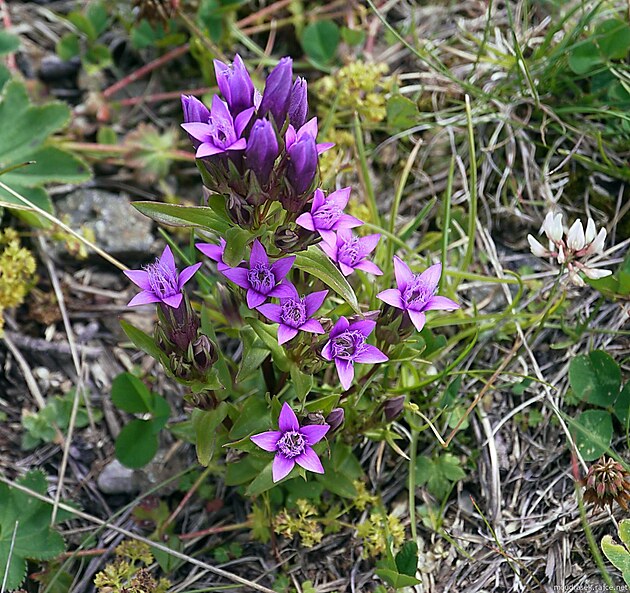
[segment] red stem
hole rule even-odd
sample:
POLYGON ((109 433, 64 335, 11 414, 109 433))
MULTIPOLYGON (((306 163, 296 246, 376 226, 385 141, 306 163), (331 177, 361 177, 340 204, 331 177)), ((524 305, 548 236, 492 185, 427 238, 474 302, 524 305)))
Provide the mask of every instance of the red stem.
POLYGON ((216 87, 201 87, 203 88, 190 89, 179 91, 165 92, 135 97, 121 99, 118 103, 123 106, 130 106, 138 104, 149 103, 164 101, 168 101, 173 99, 177 99, 182 95, 200 95, 212 92, 216 90, 216 87))

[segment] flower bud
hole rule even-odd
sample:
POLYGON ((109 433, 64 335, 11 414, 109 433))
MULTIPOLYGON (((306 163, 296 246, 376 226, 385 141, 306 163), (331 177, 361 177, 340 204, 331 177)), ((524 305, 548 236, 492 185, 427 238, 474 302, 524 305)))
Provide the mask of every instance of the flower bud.
POLYGON ((305 123, 308 112, 307 87, 307 83, 305 79, 299 76, 294 83, 291 92, 288 112, 289 118, 289 123, 297 130, 305 123))
POLYGON ((266 119, 259 119, 254 124, 251 131, 245 155, 247 167, 254 172, 261 186, 267 186, 270 175, 279 152, 278 144, 275 132, 270 122, 266 119))
POLYGON ((302 251, 319 239, 315 233, 301 227, 294 228, 295 225, 281 225, 274 234, 273 240, 276 247, 284 253, 293 253, 297 251, 302 251))
POLYGON ((215 71, 217 83, 222 94, 225 98, 227 102, 232 116, 235 117, 244 110, 253 106, 254 87, 249 74, 240 56, 237 54, 234 59, 233 65, 229 66, 218 60, 214 60, 215 71))
POLYGON ((290 147, 287 153, 288 157, 287 178, 293 189, 297 195, 304 194, 309 188, 314 180, 317 169, 318 159, 316 144, 315 139, 309 135, 305 135, 290 147))
POLYGON ((280 60, 278 64, 272 71, 267 78, 259 110, 259 114, 262 116, 269 114, 274 118, 276 125, 279 129, 283 127, 288 111, 291 97, 292 83, 292 62, 291 58, 285 57, 280 60))
POLYGON ((340 428, 344 422, 345 418, 345 413, 343 408, 339 407, 340 408, 334 408, 327 416, 324 422, 330 426, 329 435, 331 434, 340 428))
POLYGON ((184 117, 184 123, 194 123, 196 122, 207 123, 210 117, 210 113, 207 107, 195 97, 186 95, 182 95, 181 98, 184 117))
POLYGON ((203 374, 211 368, 218 359, 217 349, 215 345, 206 335, 202 334, 198 338, 191 346, 192 352, 192 356, 191 357, 193 365, 197 371, 203 374))
POLYGON ((228 198, 226 205, 227 211, 230 217, 235 223, 244 228, 250 228, 253 222, 253 209, 244 199, 237 195, 231 194, 228 198))
MULTIPOLYGON (((191 343, 195 341, 200 323, 198 316, 193 311, 187 296, 185 296, 178 307, 174 308, 161 304, 159 309, 160 313, 160 321, 159 326, 161 330, 160 334, 173 346, 182 351, 186 351, 191 343)), ((170 349, 166 344, 163 349, 170 349)))
POLYGON ((400 416, 404 408, 405 396, 401 395, 396 397, 390 398, 385 401, 383 405, 383 410, 385 414, 385 417, 388 422, 392 422, 393 421, 400 416))

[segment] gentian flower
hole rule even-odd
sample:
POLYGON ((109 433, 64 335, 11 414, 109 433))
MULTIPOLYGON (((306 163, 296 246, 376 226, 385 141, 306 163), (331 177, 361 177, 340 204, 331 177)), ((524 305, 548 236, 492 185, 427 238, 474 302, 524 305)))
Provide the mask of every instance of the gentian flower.
POLYGON ((295 337, 299 331, 321 334, 325 332, 319 321, 311 317, 320 308, 328 293, 328 290, 314 292, 301 298, 294 286, 286 281, 286 285, 292 289, 293 294, 289 297, 280 298, 280 305, 268 303, 262 305, 257 309, 270 320, 280 324, 278 331, 278 344, 283 344, 295 337))
POLYGON ((195 244, 196 248, 208 257, 217 263, 217 270, 220 272, 230 267, 223 261, 223 256, 226 245, 226 241, 222 238, 219 239, 219 246, 211 243, 203 243, 195 244))
POLYGON ((388 289, 377 294, 378 298, 390 305, 407 312, 412 322, 418 331, 422 330, 426 321, 425 312, 431 310, 454 310, 459 308, 458 304, 446 297, 435 295, 441 275, 441 264, 434 264, 420 274, 413 274, 409 267, 398 257, 394 255, 394 268, 397 285, 396 289, 388 289))
MULTIPOLYGON (((307 136, 309 136, 316 140, 318 133, 317 117, 314 117, 303 125, 296 131, 295 127, 291 124, 289 125, 285 134, 285 143, 287 151, 298 141, 307 136)), ((336 145, 333 143, 317 143, 316 146, 318 155, 319 155, 336 145)))
POLYGON ((244 63, 240 56, 236 53, 233 64, 229 66, 218 60, 214 60, 215 74, 220 91, 225 98, 233 116, 237 115, 249 108, 254 107, 254 86, 244 63))
POLYGON ((275 131, 271 123, 266 119, 259 119, 254 124, 251 130, 246 151, 246 159, 247 167, 255 172, 259 183, 264 186, 268 183, 270 174, 276 159, 279 153, 279 149, 275 131))
POLYGON ((133 306, 160 302, 173 308, 178 308, 183 298, 182 289, 185 283, 189 281, 201 265, 201 262, 187 267, 180 274, 176 268, 173 255, 168 244, 164 249, 162 254, 153 264, 149 264, 144 270, 127 270, 123 273, 135 284, 143 290, 129 302, 127 306, 133 306))
POLYGON ((330 428, 328 424, 309 425, 300 427, 298 420, 294 412, 288 404, 284 402, 279 417, 279 430, 265 432, 249 437, 253 442, 263 450, 276 453, 272 467, 272 478, 274 483, 280 481, 290 473, 296 463, 303 468, 316 473, 323 474, 324 470, 320 460, 312 447, 324 437, 330 428))
POLYGON ((182 128, 188 132, 192 138, 200 142, 196 154, 197 158, 209 157, 229 151, 244 150, 247 144, 245 138, 241 138, 243 131, 249 122, 254 111, 254 107, 244 110, 233 119, 225 102, 216 95, 213 98, 211 113, 207 122, 193 122, 181 124, 182 128))
POLYGON ((288 111, 291 97, 292 83, 292 61, 290 57, 285 57, 280 60, 278 64, 271 72, 267 78, 265 87, 259 109, 259 116, 272 115, 279 130, 283 127, 288 111))
POLYGON ((291 92, 288 112, 289 118, 289 123, 295 128, 299 128, 305 123, 308 112, 307 87, 307 81, 302 77, 297 77, 293 85, 291 92))
POLYGON ((270 297, 283 298, 290 298, 293 294, 292 287, 284 280, 292 265, 295 260, 295 256, 291 256, 277 260, 271 265, 264 248, 257 238, 252 245, 249 267, 227 267, 220 272, 237 285, 247 290, 247 304, 249 308, 253 309, 261 305, 270 297))
POLYGON ((346 318, 341 316, 329 334, 330 339, 324 347, 321 354, 327 360, 334 361, 342 385, 345 391, 351 386, 354 376, 354 363, 376 363, 388 361, 388 357, 376 347, 366 343, 368 337, 376 326, 376 321, 366 320, 360 321, 350 324, 346 318))
POLYGON ((210 117, 210 112, 206 106, 198 99, 192 96, 186 95, 181 96, 182 107, 184 115, 184 123, 198 122, 207 123, 210 117))
POLYGON ((382 275, 382 270, 372 262, 365 259, 375 248, 379 241, 381 236, 380 234, 374 234, 363 237, 359 237, 355 235, 347 228, 341 228, 336 235, 336 239, 333 243, 321 242, 320 247, 332 260, 338 264, 343 274, 346 276, 350 275, 356 268, 375 275, 382 275))
POLYGON ((318 154, 315 139, 309 135, 304 135, 287 149, 288 164, 286 175, 288 180, 296 194, 300 195, 307 191, 314 180, 318 164, 318 154))
POLYGON ((296 220, 297 225, 311 231, 317 231, 326 242, 333 244, 336 240, 335 231, 357 227, 363 224, 361 220, 342 212, 349 200, 351 188, 347 187, 331 193, 326 197, 320 188, 315 190, 311 211, 300 215, 296 220))

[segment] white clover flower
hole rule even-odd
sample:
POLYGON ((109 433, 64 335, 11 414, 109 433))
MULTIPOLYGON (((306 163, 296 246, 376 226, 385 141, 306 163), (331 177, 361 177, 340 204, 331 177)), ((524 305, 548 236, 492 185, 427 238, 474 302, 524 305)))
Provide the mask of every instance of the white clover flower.
POLYGON ((579 272, 591 279, 599 279, 611 275, 612 271, 605 269, 590 267, 587 260, 591 255, 602 255, 607 232, 605 228, 601 228, 598 233, 594 220, 589 217, 585 231, 580 219, 577 219, 566 233, 563 226, 561 213, 548 212, 541 228, 549 240, 549 248, 545 248, 532 234, 527 236, 531 252, 538 257, 552 258, 562 265, 566 265, 569 281, 580 287, 585 285, 584 281, 579 272))

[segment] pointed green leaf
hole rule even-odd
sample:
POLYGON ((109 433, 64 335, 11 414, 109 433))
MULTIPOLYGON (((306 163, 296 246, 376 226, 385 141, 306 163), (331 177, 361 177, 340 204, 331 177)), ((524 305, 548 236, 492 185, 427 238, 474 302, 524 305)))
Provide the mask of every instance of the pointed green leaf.
POLYGON ((141 202, 133 202, 133 206, 145 215, 159 223, 169 226, 182 227, 196 227, 211 231, 220 236, 225 236, 229 228, 229 222, 219 215, 211 208, 207 207, 187 206, 172 204, 167 204, 152 202, 141 202))

